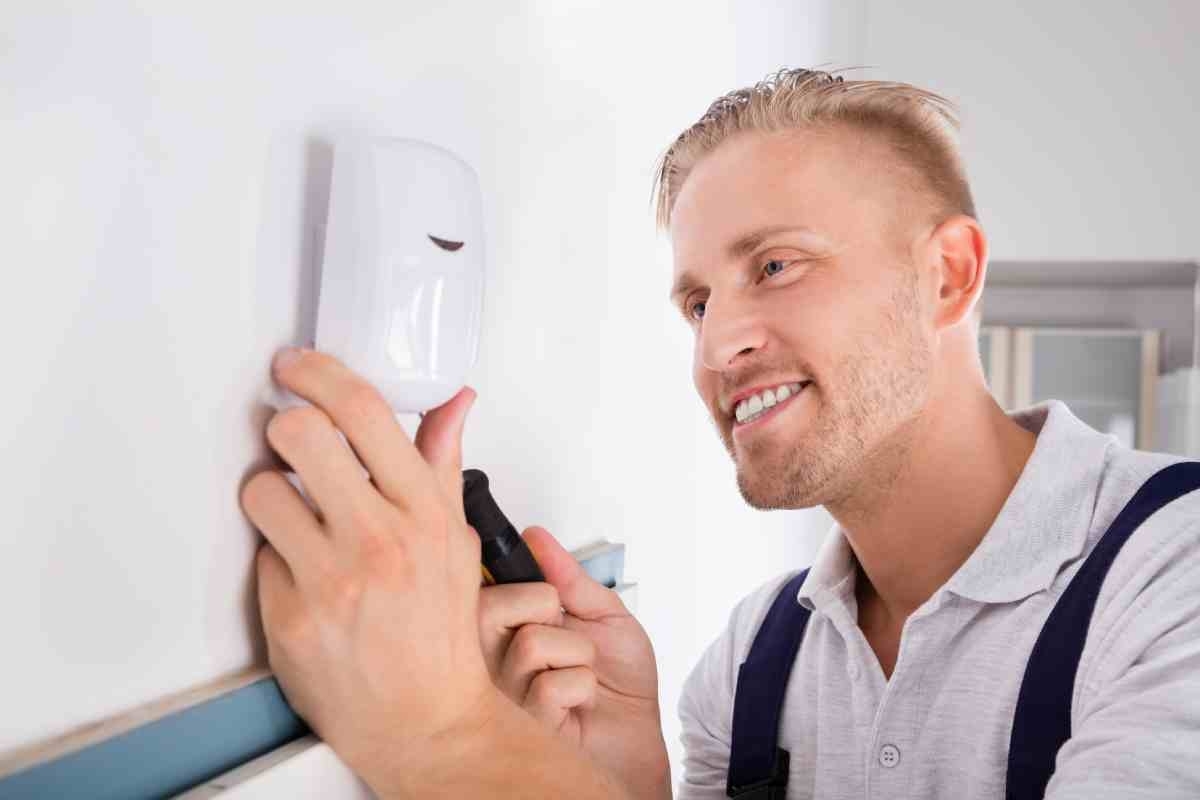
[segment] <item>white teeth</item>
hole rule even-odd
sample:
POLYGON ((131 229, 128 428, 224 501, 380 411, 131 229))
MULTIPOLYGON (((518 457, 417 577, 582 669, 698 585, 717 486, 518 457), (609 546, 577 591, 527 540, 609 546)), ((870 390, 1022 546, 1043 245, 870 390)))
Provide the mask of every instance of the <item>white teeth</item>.
POLYGON ((774 406, 779 404, 800 393, 803 384, 796 382, 788 384, 781 385, 773 390, 767 389, 758 394, 746 398, 739 402, 735 408, 734 415, 739 424, 750 421, 774 406))

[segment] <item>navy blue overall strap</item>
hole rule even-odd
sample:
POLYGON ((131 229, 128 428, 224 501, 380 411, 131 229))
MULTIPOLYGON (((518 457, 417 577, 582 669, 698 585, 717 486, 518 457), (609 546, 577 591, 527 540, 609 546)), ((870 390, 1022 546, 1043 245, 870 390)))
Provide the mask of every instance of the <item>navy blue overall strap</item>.
POLYGON ((1058 751, 1071 735, 1071 706, 1076 674, 1096 601, 1104 580, 1115 558, 1132 533, 1155 512, 1174 500, 1200 488, 1200 462, 1180 462, 1159 471, 1138 490, 1096 545, 1053 608, 1031 652, 1019 693, 1010 740, 1006 796, 1010 800, 1034 800, 1042 797, 1053 772, 1058 751))
POLYGON ((785 583, 776 596, 756 635, 746 659, 739 667, 734 704, 730 759, 727 780, 727 796, 750 800, 783 800, 788 777, 789 753, 778 747, 779 725, 787 683, 810 612, 797 601, 797 593, 808 573, 806 569, 785 583))

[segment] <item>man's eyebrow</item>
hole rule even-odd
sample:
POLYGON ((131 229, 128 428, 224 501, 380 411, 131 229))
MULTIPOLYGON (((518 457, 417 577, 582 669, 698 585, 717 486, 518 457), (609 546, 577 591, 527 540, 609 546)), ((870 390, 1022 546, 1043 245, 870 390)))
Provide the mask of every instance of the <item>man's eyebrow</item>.
POLYGON ((820 237, 812 230, 803 226, 785 225, 766 226, 747 233, 735 240, 726 248, 726 256, 731 259, 737 259, 745 256, 757 249, 767 238, 783 233, 800 233, 812 237, 820 237))
POLYGON ((673 303, 682 294, 688 292, 697 286, 699 282, 690 272, 684 272, 678 276, 671 288, 668 299, 673 303))
MULTIPOLYGON (((770 237, 783 233, 797 233, 820 240, 819 235, 811 229, 803 226, 787 225, 773 225, 754 230, 739 237, 726 247, 726 256, 731 260, 736 260, 744 257, 758 248, 770 237)), ((670 291, 669 298, 672 302, 680 295, 694 288, 700 283, 691 273, 684 271, 675 281, 670 291)))

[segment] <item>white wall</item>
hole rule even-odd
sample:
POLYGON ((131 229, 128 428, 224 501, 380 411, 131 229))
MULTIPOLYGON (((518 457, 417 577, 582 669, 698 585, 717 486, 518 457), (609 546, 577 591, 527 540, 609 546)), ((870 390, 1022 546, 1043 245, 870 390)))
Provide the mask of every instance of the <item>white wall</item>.
POLYGON ((718 94, 783 65, 876 66, 875 74, 942 90, 964 103, 967 165, 996 258, 1196 258, 1200 109, 1194 101, 1200 7, 1191 2, 1122 4, 1053 3, 697 2, 675 6, 639 3, 636 12, 548 1, 521 3, 341 3, 335 12, 294 4, 196 7, 185 15, 124 2, 89 11, 42 3, 5 7, 0 32, 0 221, 8 290, 0 293, 6 392, 0 396, 0 476, 7 501, 0 578, 6 628, 0 754, 260 662, 250 565, 257 538, 237 507, 237 486, 266 462, 263 428, 272 411, 257 400, 276 347, 310 338, 317 246, 312 231, 323 217, 332 135, 350 129, 426 138, 457 151, 477 167, 484 187, 491 271, 481 360, 471 381, 481 394, 467 429, 466 460, 488 470, 511 517, 521 525, 543 523, 572 547, 602 536, 629 542, 629 576, 641 582, 640 613, 657 646, 667 742, 678 759, 676 700, 683 677, 744 592, 781 570, 806 564, 827 523, 822 512, 760 514, 743 506, 727 458, 689 384, 690 335, 666 305, 670 252, 652 230, 649 190, 653 160, 718 94))
POLYGON ((1200 256, 1200 160, 1195 152, 1200 130, 1196 82, 1200 72, 1200 4, 1189 0, 1149 0, 1136 3, 1022 0, 966 3, 944 0, 895 3, 872 0, 867 6, 865 59, 876 68, 870 75, 923 85, 960 101, 964 114, 963 149, 981 220, 989 234, 994 259, 1094 259, 1115 260, 1194 259, 1200 256))
POLYGON ((572 548, 602 536, 629 542, 628 575, 641 582, 640 611, 658 651, 667 742, 678 759, 676 700, 682 679, 737 599, 770 575, 805 564, 826 522, 821 512, 761 515, 743 506, 727 459, 689 383, 690 334, 668 307, 669 252, 653 230, 649 194, 654 159, 719 94, 776 66, 837 60, 858 41, 837 4, 691 2, 685 6, 545 3, 341 3, 323 12, 314 4, 195 4, 187 14, 125 1, 87 9, 41 2, 5 6, 0 27, 0 204, 6 283, 0 299, 6 390, 0 398, 0 477, 7 502, 0 554, 0 604, 5 610, 5 679, 0 685, 0 755, 262 661, 250 569, 257 536, 237 505, 239 483, 268 462, 263 430, 272 410, 259 401, 276 348, 311 338, 317 226, 324 214, 332 137, 344 129, 425 138, 456 151, 476 167, 483 183, 491 270, 481 359, 471 381, 481 395, 467 427, 466 461, 489 471, 499 498, 517 525, 544 524, 572 548), (751 26, 756 8, 799 30, 765 44, 751 26))

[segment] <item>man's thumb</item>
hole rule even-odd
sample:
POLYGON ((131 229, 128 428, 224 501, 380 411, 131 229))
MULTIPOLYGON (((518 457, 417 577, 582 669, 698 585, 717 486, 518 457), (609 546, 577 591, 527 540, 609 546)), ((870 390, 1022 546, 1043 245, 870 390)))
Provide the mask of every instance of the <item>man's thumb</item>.
POLYGON ((469 387, 464 387, 444 404, 424 414, 415 436, 414 444, 425 460, 429 464, 450 501, 461 519, 465 521, 462 505, 462 438, 466 417, 476 398, 476 392, 469 387))
POLYGON ((562 547, 546 529, 535 526, 526 529, 521 535, 532 551, 547 582, 556 588, 562 605, 566 612, 580 619, 596 619, 611 615, 625 616, 629 613, 616 593, 591 578, 569 552, 562 547))

